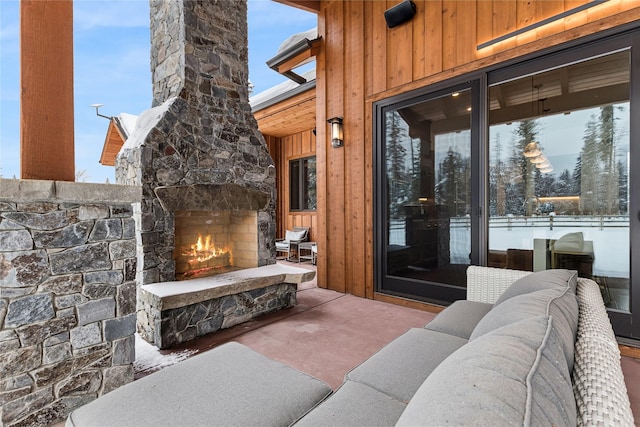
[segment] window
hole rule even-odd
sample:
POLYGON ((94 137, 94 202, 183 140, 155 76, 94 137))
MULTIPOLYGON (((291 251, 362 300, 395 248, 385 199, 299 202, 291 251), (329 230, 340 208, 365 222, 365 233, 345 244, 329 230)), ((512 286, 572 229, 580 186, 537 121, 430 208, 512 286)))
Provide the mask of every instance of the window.
POLYGON ((580 276, 590 278, 600 284, 607 307, 626 311, 630 310, 630 241, 629 212, 630 142, 630 87, 631 51, 627 49, 517 78, 497 82, 489 88, 489 257, 488 266, 535 271, 550 268, 564 268, 577 270, 580 276))
POLYGON ((290 195, 290 211, 315 211, 317 206, 316 181, 316 157, 310 157, 292 160, 289 163, 290 195))

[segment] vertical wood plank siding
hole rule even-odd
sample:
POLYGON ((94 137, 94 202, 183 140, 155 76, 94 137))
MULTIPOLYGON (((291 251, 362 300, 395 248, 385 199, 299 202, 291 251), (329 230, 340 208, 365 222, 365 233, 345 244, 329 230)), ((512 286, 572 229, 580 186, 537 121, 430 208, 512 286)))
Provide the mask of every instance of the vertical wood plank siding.
POLYGON ((276 167, 276 186, 278 190, 278 197, 276 209, 277 225, 276 237, 284 237, 286 230, 298 226, 310 227, 310 240, 315 240, 318 233, 317 212, 290 212, 289 161, 316 155, 316 138, 313 134, 313 129, 308 130, 280 138, 264 135, 268 148, 276 167))
MULTIPOLYGON (((318 216, 314 235, 319 245, 318 286, 369 298, 374 296, 373 269, 373 230, 372 226, 373 152, 372 108, 373 102, 546 48, 564 42, 640 19, 640 0, 613 0, 478 51, 476 45, 583 4, 589 0, 508 1, 502 0, 442 0, 416 1, 417 13, 411 21, 392 29, 386 27, 384 11, 399 0, 357 1, 322 1, 318 21, 319 33, 323 38, 322 50, 316 58, 317 68, 316 104, 318 179, 318 216), (344 148, 332 148, 328 135, 327 118, 344 116, 344 148)), ((298 155, 293 148, 299 146, 292 140, 290 149, 286 150, 286 156, 298 155)), ((288 216, 287 225, 303 219, 288 216)), ((299 147, 305 147, 306 140, 302 139, 299 147)))

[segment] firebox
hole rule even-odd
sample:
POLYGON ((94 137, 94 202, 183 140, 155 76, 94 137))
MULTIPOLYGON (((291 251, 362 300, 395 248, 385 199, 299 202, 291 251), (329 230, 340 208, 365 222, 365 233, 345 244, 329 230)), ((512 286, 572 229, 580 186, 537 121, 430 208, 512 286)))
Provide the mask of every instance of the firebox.
POLYGON ((222 211, 175 211, 175 243, 173 257, 175 261, 175 278, 178 280, 215 275, 239 269, 258 267, 257 211, 238 211, 224 210, 222 211))

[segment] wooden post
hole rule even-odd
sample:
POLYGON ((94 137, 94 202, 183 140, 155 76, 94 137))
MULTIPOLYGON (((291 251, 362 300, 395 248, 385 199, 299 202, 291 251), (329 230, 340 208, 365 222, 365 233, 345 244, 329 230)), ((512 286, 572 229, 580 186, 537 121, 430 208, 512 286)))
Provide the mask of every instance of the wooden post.
POLYGON ((22 0, 20 9, 21 39, 21 106, 20 114, 21 146, 21 178, 71 181, 75 181, 74 140, 73 57, 73 0, 22 0))

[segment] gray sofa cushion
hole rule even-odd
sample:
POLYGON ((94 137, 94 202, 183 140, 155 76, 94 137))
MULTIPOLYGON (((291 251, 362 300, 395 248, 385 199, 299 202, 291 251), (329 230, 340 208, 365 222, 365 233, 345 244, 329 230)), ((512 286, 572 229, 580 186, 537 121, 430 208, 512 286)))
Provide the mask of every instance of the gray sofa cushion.
POLYGON ((552 325, 553 319, 546 316, 538 316, 505 326, 470 342, 441 363, 426 380, 409 403, 398 421, 397 426, 438 425, 517 425, 576 426, 576 407, 568 369, 564 361, 560 341, 552 325))
POLYGON ((289 425, 315 406, 333 392, 329 386, 318 380, 266 357, 238 343, 231 342, 191 358, 119 388, 72 412, 67 419, 67 426, 192 426, 199 425, 244 426, 257 425, 264 426, 289 425))
POLYGON ((406 403, 397 400, 366 385, 351 381, 346 381, 334 394, 302 418, 295 426, 394 426, 406 407, 406 403))
POLYGON ((431 372, 446 358, 456 350, 468 342, 467 340, 451 335, 419 328, 413 328, 394 340, 356 368, 346 374, 345 379, 361 383, 369 386, 403 402, 408 402, 415 392, 431 372))
POLYGON ((555 269, 536 272, 526 276, 516 281, 499 296, 494 305, 498 305, 507 300, 515 296, 524 294, 544 289, 564 289, 569 287, 572 293, 576 294, 577 278, 577 272, 572 270, 555 269))
POLYGON ((558 331, 559 338, 561 339, 567 365, 570 371, 573 367, 574 347, 577 330, 579 308, 575 294, 571 292, 568 287, 563 290, 555 289, 545 289, 513 297, 494 307, 491 311, 480 320, 470 337, 471 341, 502 326, 528 318, 542 315, 554 317, 554 326, 558 331))
POLYGON ((432 321, 425 325, 426 329, 454 335, 468 340, 477 323, 492 309, 492 304, 465 300, 458 300, 438 314, 432 321))

